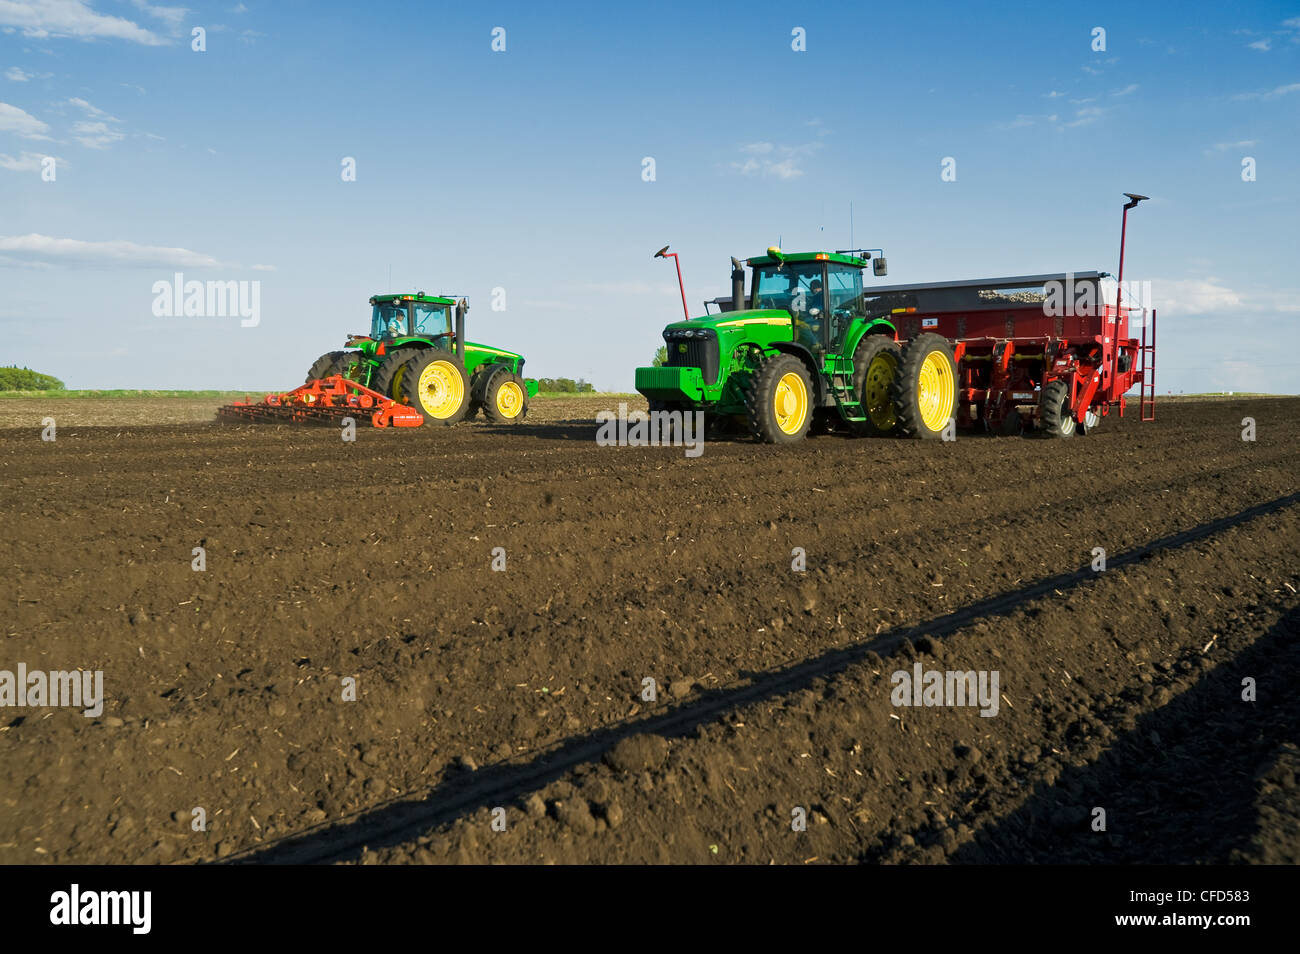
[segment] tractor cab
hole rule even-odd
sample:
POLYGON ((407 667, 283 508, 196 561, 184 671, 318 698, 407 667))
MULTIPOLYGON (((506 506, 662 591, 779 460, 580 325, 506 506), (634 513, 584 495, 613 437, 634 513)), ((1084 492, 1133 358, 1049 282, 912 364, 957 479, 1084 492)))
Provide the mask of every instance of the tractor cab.
POLYGON ((372 308, 371 339, 378 341, 390 341, 401 338, 416 337, 430 340, 449 337, 453 334, 452 317, 453 299, 429 296, 422 293, 414 295, 375 296, 371 300, 372 308))
MULTIPOLYGON (((752 270, 750 305, 756 309, 781 309, 791 313, 794 340, 819 357, 840 352, 846 335, 855 322, 867 317, 864 299, 863 272, 872 257, 859 249, 847 252, 786 254, 772 246, 766 255, 748 260, 752 270)), ((885 259, 877 258, 872 264, 875 275, 886 274, 885 259)))

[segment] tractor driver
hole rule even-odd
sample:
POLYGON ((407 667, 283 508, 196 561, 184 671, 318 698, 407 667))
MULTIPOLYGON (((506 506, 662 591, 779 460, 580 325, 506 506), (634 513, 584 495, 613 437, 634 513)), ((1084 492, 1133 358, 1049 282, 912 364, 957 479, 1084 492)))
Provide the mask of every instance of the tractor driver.
POLYGON ((403 334, 405 330, 405 308, 394 307, 393 311, 388 321, 388 332, 390 337, 397 337, 403 334))

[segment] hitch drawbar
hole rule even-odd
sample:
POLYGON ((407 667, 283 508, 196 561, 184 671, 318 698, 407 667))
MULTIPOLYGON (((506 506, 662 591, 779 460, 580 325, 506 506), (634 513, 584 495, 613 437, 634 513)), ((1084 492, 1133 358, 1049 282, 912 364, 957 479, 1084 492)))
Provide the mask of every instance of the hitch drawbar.
POLYGON ((302 423, 334 423, 360 412, 371 411, 370 420, 374 427, 420 427, 424 417, 413 407, 399 403, 371 389, 340 375, 333 375, 325 378, 313 380, 289 392, 267 394, 261 402, 237 402, 218 408, 218 419, 241 421, 245 420, 302 423))

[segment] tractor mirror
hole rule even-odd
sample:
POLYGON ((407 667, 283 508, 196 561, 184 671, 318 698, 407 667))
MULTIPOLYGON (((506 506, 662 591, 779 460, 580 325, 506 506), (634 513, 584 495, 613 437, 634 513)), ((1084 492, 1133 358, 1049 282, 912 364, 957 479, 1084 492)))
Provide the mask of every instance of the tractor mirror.
POLYGON ((882 257, 876 257, 873 261, 873 274, 878 277, 887 275, 887 260, 882 257))

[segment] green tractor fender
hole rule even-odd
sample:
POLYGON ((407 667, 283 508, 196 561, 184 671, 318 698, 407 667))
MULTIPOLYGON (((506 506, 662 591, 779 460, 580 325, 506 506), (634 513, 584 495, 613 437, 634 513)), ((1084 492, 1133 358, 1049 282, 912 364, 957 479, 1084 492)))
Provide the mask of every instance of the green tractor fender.
POLYGON ((807 369, 815 392, 814 406, 820 406, 828 399, 829 395, 825 379, 820 370, 817 359, 807 347, 797 342, 774 342, 769 346, 778 352, 792 355, 800 359, 807 369))
POLYGON ((876 319, 869 321, 864 321, 858 327, 851 329, 845 340, 845 348, 843 353, 847 357, 852 358, 862 340, 870 335, 884 334, 895 340, 897 339, 897 330, 894 324, 884 319, 876 319))

